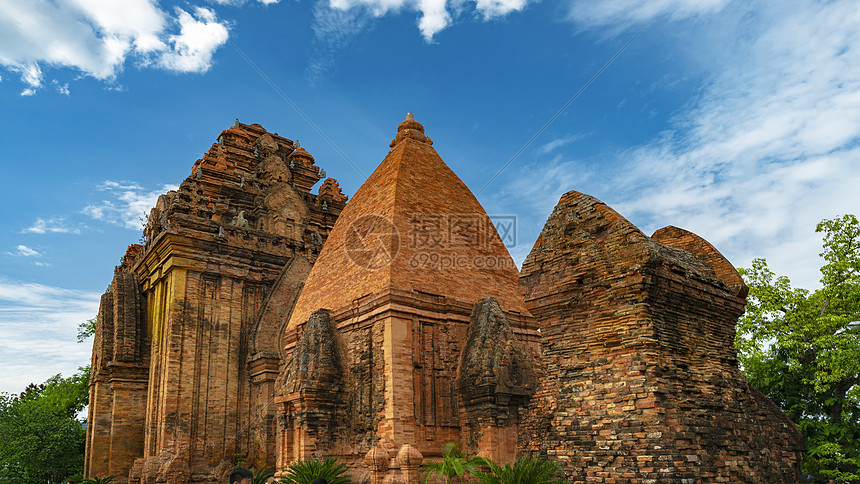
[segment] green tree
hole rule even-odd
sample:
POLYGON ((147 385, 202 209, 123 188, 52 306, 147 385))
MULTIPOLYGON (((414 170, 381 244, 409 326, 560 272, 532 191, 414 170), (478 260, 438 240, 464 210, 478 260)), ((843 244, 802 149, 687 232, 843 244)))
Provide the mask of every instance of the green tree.
POLYGON ((778 404, 798 426, 805 438, 804 472, 841 481, 860 479, 860 329, 860 225, 854 214, 820 222, 815 231, 823 235, 823 260, 821 288, 813 291, 792 287, 788 278, 774 275, 763 258, 754 260, 751 268, 738 270, 750 289, 746 312, 738 322, 735 342, 741 366, 751 383, 778 404))
POLYGON ((484 459, 477 457, 467 457, 461 452, 460 452, 456 443, 450 442, 443 445, 442 460, 426 462, 422 467, 425 482, 435 476, 442 478, 447 483, 458 481, 463 482, 466 474, 475 474, 480 466, 484 463, 484 459))
POLYGON ((540 457, 534 458, 526 456, 521 456, 512 463, 507 463, 501 466, 486 458, 482 459, 482 464, 488 468, 488 472, 477 472, 475 476, 480 484, 562 484, 566 482, 562 475, 561 468, 559 464, 540 457))
POLYGON ((82 473, 84 461, 85 433, 83 424, 76 416, 88 404, 89 367, 83 367, 72 377, 66 378, 56 375, 40 385, 31 384, 19 395, 0 394, 0 481, 25 484, 60 484, 66 477, 82 473))
POLYGON ((97 319, 93 318, 83 322, 78 325, 76 338, 78 343, 81 343, 91 336, 95 335, 97 319))

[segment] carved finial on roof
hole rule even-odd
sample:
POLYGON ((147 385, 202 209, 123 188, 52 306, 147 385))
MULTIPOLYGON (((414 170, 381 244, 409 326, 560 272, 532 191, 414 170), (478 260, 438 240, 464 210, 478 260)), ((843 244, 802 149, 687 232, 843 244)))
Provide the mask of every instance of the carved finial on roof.
POLYGON ((328 177, 327 176, 325 170, 321 168, 319 174, 320 178, 324 179, 328 177))
POLYGON ((399 124, 397 128, 397 134, 394 140, 389 144, 392 148, 405 139, 411 139, 432 145, 432 140, 424 134, 424 128, 422 124, 416 121, 412 112, 407 113, 406 119, 399 124))
POLYGON ((238 119, 237 117, 235 120, 234 126, 238 127, 240 124, 239 120, 238 119))
POLYGON ((296 139, 293 144, 294 144, 294 149, 299 149, 301 147, 298 139, 296 139))

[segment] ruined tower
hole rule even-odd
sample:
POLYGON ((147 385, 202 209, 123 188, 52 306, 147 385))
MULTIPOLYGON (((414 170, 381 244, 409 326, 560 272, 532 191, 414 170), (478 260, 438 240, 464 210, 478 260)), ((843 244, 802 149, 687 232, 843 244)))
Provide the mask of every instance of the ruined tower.
POLYGON ((322 176, 311 155, 292 141, 264 130, 260 125, 238 123, 224 131, 177 189, 159 197, 144 229, 145 245, 131 245, 101 303, 93 351, 86 466, 87 476, 119 475, 117 482, 217 482, 240 459, 252 466, 272 465, 275 457, 274 383, 280 367, 283 344, 277 340, 304 281, 346 201, 335 180, 327 179, 316 195, 309 192, 322 176))
POLYGON ((467 450, 505 460, 515 455, 517 410, 535 386, 532 358, 537 355, 538 335, 535 322, 525 307, 517 285, 518 271, 493 224, 473 194, 439 157, 422 125, 409 116, 398 127, 388 155, 355 194, 336 223, 300 295, 286 329, 286 367, 277 401, 279 412, 278 470, 283 470, 292 460, 333 455, 358 466, 367 455, 367 465, 378 474, 400 465, 400 473, 409 465, 394 456, 399 449, 409 463, 414 456, 438 455, 445 442, 462 442, 467 450), (516 375, 505 373, 508 366, 522 368, 516 375), (464 383, 457 376, 484 378, 464 383))
POLYGON ((675 227, 662 228, 649 237, 615 211, 593 197, 573 191, 563 195, 522 267, 521 279, 526 305, 540 323, 545 373, 538 390, 526 410, 519 437, 519 452, 547 456, 561 462, 573 482, 616 483, 724 482, 795 483, 800 469, 801 434, 787 416, 761 393, 750 387, 739 368, 733 343, 737 318, 743 313, 747 289, 736 270, 711 244, 694 234, 675 227))

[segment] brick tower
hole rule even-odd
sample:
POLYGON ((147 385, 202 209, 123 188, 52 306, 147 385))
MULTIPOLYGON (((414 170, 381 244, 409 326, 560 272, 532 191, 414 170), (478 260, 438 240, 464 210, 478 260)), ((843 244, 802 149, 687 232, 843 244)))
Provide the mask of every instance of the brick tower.
POLYGON ((405 480, 415 456, 438 455, 445 442, 458 442, 471 451, 497 458, 514 456, 516 441, 516 410, 534 387, 533 362, 539 334, 518 290, 518 271, 492 222, 473 194, 439 157, 424 129, 410 114, 398 127, 390 152, 357 192, 342 213, 307 280, 286 328, 286 365, 276 401, 279 409, 279 471, 296 459, 332 455, 358 466, 367 453, 367 465, 379 473, 400 466, 405 480))
POLYGON ((801 434, 780 408, 750 386, 740 371, 733 343, 737 318, 743 313, 747 288, 733 266, 709 243, 693 233, 669 225, 648 237, 617 212, 593 197, 572 191, 562 196, 522 267, 521 280, 527 306, 540 323, 545 372, 537 392, 524 413, 519 438, 521 453, 545 456, 562 463, 571 482, 612 483, 742 482, 747 483, 796 483, 800 469, 801 434))
POLYGON ((86 476, 119 475, 117 482, 152 483, 221 483, 238 458, 250 466, 272 466, 275 459, 273 387, 281 362, 282 344, 276 339, 304 281, 346 199, 333 179, 326 180, 316 195, 309 191, 324 176, 311 155, 294 142, 255 125, 238 123, 224 131, 177 189, 159 197, 144 230, 145 245, 131 245, 101 303, 93 351, 86 461, 86 476))

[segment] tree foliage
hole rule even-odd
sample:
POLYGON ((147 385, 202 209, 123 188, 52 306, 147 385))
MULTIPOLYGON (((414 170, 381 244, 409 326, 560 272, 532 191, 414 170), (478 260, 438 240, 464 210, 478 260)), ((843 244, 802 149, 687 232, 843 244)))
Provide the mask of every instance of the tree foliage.
POLYGON ((250 484, 265 484, 270 478, 274 476, 274 470, 264 467, 258 469, 251 469, 253 474, 252 483, 250 484))
POLYGON ((287 470, 287 474, 280 479, 283 484, 311 484, 318 478, 324 478, 330 484, 349 484, 351 481, 346 471, 346 467, 341 463, 337 463, 335 457, 327 457, 323 460, 318 459, 300 460, 295 462, 290 465, 287 470))
POLYGON ((81 343, 91 336, 95 335, 97 319, 95 318, 86 320, 78 325, 76 338, 78 343, 81 343))
POLYGON ((89 367, 84 367, 68 379, 57 375, 38 385, 31 384, 19 395, 0 394, 0 451, 0 481, 5 483, 36 484, 48 484, 61 483, 66 477, 83 472, 85 439, 84 423, 77 419, 77 414, 88 404, 89 367))
POLYGON ((736 345, 741 365, 751 384, 778 404, 798 426, 805 438, 804 472, 838 480, 860 479, 860 341, 860 225, 854 215, 845 216, 820 222, 815 231, 823 235, 822 288, 813 291, 792 287, 788 278, 774 275, 763 258, 754 260, 751 268, 738 270, 750 289, 746 312, 737 325, 736 345))
POLYGON ((450 442, 443 445, 442 460, 437 462, 435 461, 426 462, 422 467, 425 482, 435 476, 444 479, 446 484, 457 481, 464 481, 467 473, 471 475, 476 473, 480 465, 484 464, 484 459, 477 457, 468 457, 459 450, 456 443, 450 442))
POLYGON ((513 463, 507 463, 502 466, 488 459, 482 459, 482 464, 488 468, 488 472, 479 471, 474 474, 480 484, 562 484, 566 482, 562 475, 560 464, 539 457, 535 458, 526 456, 518 457, 513 463))

